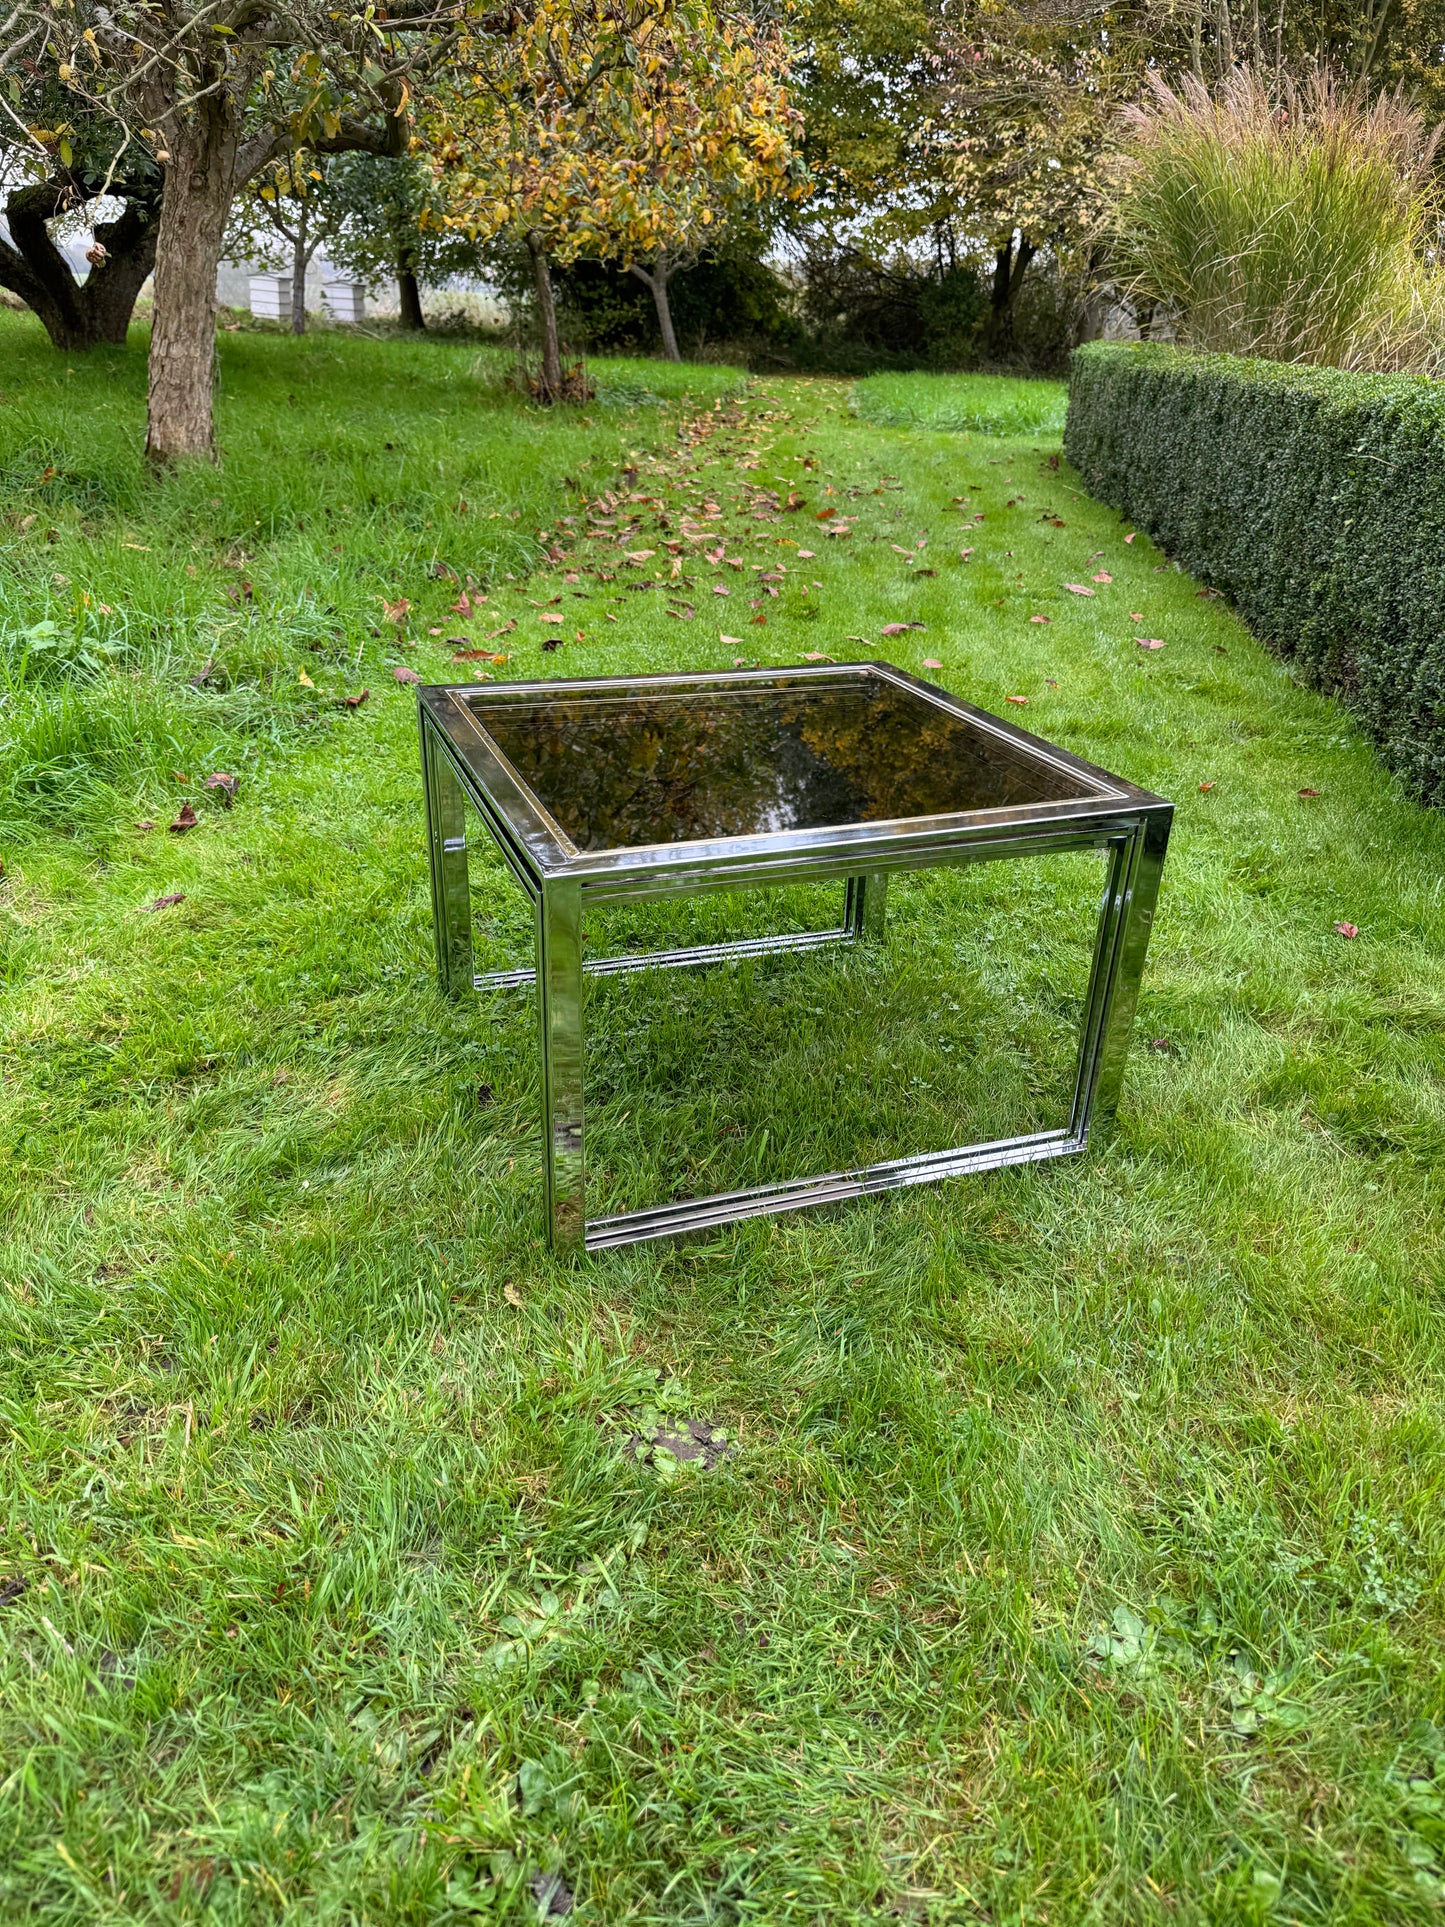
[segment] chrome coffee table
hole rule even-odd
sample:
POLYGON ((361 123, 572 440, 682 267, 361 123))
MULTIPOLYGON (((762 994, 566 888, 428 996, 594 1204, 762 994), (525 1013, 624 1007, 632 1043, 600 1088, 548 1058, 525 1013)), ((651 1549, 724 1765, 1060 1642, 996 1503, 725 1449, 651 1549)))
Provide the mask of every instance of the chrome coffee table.
POLYGON ((1116 1105, 1174 806, 884 662, 785 669, 420 688, 419 713, 438 969, 444 993, 536 984, 539 1022, 546 1228, 554 1247, 599 1249, 997 1167, 1078 1153, 1116 1105), (1083 1015, 1076 1082, 1068 1122, 1053 1129, 587 1221, 584 1202, 583 975, 689 965, 882 938, 890 872, 1092 848, 1109 852, 1106 886, 1083 1015), (835 929, 584 961, 581 919, 590 904, 827 879, 844 883, 843 919, 835 929), (464 804, 471 804, 536 911, 536 970, 474 972, 464 804))

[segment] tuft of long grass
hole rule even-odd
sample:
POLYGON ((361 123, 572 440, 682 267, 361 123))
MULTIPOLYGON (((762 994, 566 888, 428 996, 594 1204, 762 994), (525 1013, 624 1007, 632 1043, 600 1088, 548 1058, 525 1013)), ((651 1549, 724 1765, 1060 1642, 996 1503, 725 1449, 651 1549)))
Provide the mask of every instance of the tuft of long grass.
POLYGON ((1261 71, 1242 66, 1213 95, 1192 75, 1176 91, 1152 75, 1150 100, 1129 112, 1135 146, 1117 206, 1121 258, 1136 297, 1162 304, 1189 345, 1200 350, 1375 370, 1435 372, 1445 351, 1445 290, 1425 265, 1425 241, 1432 214, 1431 167, 1438 138, 1400 92, 1369 99, 1320 70, 1301 83, 1274 83, 1261 71))
POLYGON ((1055 381, 979 375, 909 373, 874 375, 856 383, 852 392, 852 410, 862 420, 878 426, 1005 436, 1057 435, 1062 433, 1067 401, 1066 385, 1055 381))

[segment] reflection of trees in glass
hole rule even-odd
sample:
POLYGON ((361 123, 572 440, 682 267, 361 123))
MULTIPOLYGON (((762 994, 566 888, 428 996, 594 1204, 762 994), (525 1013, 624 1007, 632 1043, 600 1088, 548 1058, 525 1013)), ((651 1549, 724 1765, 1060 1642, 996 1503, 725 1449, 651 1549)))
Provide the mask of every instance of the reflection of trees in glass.
POLYGON ((1008 746, 908 693, 876 679, 839 684, 722 694, 575 700, 523 706, 480 706, 482 724, 580 849, 601 849, 931 815, 1059 798, 1074 793, 1072 785, 1008 746))

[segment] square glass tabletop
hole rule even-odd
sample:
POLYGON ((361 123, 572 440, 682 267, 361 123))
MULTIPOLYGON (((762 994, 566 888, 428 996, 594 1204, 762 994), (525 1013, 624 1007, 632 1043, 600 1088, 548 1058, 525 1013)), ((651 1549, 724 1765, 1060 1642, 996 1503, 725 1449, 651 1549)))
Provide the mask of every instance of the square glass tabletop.
POLYGON ((541 829, 567 858, 742 839, 793 840, 801 835, 996 813, 1118 803, 1137 791, 1018 729, 884 663, 731 675, 608 679, 428 690, 451 706, 449 735, 485 747, 487 787, 518 830, 541 829))

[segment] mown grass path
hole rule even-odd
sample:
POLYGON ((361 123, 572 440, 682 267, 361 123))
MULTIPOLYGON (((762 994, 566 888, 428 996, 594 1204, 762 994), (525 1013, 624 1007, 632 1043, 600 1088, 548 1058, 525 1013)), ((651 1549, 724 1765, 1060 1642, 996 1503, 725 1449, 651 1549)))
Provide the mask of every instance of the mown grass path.
MULTIPOLYGON (((16 1921, 406 1921, 807 1922, 1426 1921, 1445 1892, 1433 1839, 1441 1702, 1445 826, 1402 801, 1339 711, 1293 684, 1225 610, 1080 492, 1049 442, 868 426, 844 386, 686 371, 655 406, 634 369, 584 422, 524 412, 470 349, 240 338, 225 347, 224 470, 158 491, 132 478, 140 360, 64 374, 6 319, 24 380, 3 379, 0 591, 13 681, 5 715, 3 1519, 0 1896, 16 1921), (1089 1158, 560 1268, 539 1246, 531 1013, 524 997, 450 1008, 434 995, 411 690, 403 680, 476 674, 482 647, 503 676, 890 656, 1177 800, 1180 810, 1117 1137, 1089 1158), (111 639, 111 668, 16 678, 20 634, 49 619, 68 646, 111 639), (706 1469, 645 1448, 701 1419, 732 1448, 706 1469), (233 808, 200 784, 214 766, 241 776, 233 808), (199 828, 145 830, 191 798, 199 828), (388 439, 405 477, 375 488, 388 439)), ((589 1005, 595 1206, 832 1164, 1049 1108, 1082 968, 1094 873, 1062 864, 896 884, 882 957, 801 959, 601 990, 589 1005)), ((500 958, 526 937, 520 904, 478 867, 478 944, 500 958)), ((802 896, 688 908, 685 929, 820 913, 802 896)))

